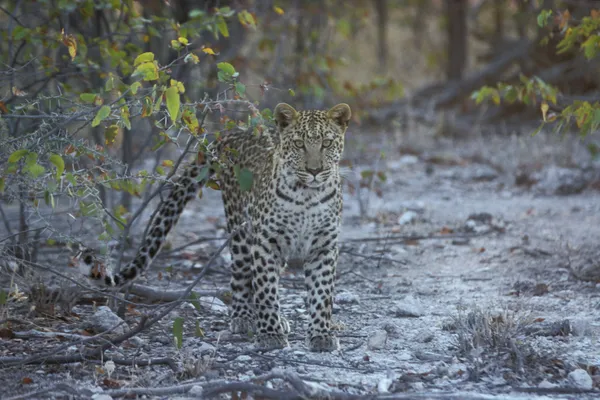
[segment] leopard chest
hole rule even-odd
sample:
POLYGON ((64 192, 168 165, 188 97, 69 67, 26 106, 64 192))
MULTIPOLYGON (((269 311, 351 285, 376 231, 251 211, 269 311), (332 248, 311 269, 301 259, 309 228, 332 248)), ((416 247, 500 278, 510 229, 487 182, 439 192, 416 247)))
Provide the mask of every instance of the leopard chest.
POLYGON ((339 228, 338 201, 338 194, 335 188, 321 190, 289 191, 278 189, 271 198, 270 209, 270 214, 263 219, 265 221, 264 232, 275 241, 281 252, 282 257, 287 261, 294 259, 304 259, 315 249, 321 248, 331 235, 337 232, 339 228))

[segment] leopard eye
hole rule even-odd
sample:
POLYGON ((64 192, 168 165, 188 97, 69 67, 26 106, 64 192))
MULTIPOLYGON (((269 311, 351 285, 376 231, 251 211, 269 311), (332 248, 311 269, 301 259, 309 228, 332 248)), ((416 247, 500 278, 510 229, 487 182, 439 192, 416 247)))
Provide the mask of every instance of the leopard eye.
POLYGON ((322 145, 323 148, 327 148, 331 146, 333 142, 332 140, 326 139, 327 140, 323 140, 322 145))
POLYGON ((303 148, 304 146, 304 142, 301 140, 296 140, 295 139, 294 144, 297 148, 303 148))

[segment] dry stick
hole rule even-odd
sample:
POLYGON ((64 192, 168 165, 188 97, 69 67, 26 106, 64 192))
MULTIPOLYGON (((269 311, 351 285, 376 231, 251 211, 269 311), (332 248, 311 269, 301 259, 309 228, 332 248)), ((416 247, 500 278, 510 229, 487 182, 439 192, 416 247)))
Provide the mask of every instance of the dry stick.
MULTIPOLYGON (((151 301, 172 302, 177 301, 182 298, 185 291, 184 289, 180 290, 162 290, 151 287, 138 284, 133 284, 129 291, 132 295, 143 297, 151 301)), ((222 301, 226 300, 228 291, 224 289, 219 289, 215 290, 197 290, 193 292, 200 296, 210 296, 218 298, 222 301)))
MULTIPOLYGON (((0 358, 0 363, 11 365, 39 364, 48 363, 60 364, 65 363, 81 362, 85 361, 89 358, 97 358, 107 349, 135 336, 144 330, 155 324, 177 307, 183 299, 187 299, 194 288, 206 274, 218 256, 229 243, 233 235, 238 232, 239 227, 237 231, 232 232, 226 240, 213 255, 196 279, 187 288, 181 295, 178 301, 173 302, 157 315, 150 319, 144 315, 137 326, 132 329, 97 348, 84 353, 70 356, 61 356, 43 355, 31 357, 24 359, 17 359, 13 357, 8 358, 0 358)), ((74 345, 72 342, 65 346, 68 347, 74 345)), ((58 350, 54 350, 48 353, 53 354, 58 350)), ((99 337, 97 335, 89 339, 99 337)))
POLYGON ((373 242, 386 241, 403 242, 408 241, 429 240, 433 240, 456 239, 456 238, 467 239, 475 238, 484 236, 495 231, 490 229, 489 231, 478 234, 456 234, 434 235, 399 235, 384 237, 373 237, 353 238, 344 240, 347 242, 373 242))

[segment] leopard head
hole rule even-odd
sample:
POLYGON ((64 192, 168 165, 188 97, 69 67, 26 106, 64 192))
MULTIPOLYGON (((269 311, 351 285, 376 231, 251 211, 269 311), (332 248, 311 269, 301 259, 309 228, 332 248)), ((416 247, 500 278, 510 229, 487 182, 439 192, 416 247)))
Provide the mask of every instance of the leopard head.
POLYGON ((311 188, 318 188, 339 174, 339 163, 344 149, 344 137, 351 115, 351 109, 346 103, 339 104, 328 110, 297 111, 288 104, 280 103, 275 107, 274 116, 279 131, 281 147, 282 171, 285 178, 289 184, 298 184, 311 188))

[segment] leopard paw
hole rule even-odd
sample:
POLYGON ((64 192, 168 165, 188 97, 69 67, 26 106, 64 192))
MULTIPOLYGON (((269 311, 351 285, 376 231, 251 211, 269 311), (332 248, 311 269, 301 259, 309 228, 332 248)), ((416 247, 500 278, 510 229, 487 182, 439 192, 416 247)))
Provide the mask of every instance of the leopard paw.
POLYGON ((262 351, 277 349, 281 349, 285 347, 289 346, 288 340, 286 335, 267 333, 257 334, 255 343, 258 350, 264 350, 262 351))
POLYGON ((339 349, 339 342, 338 338, 333 335, 329 334, 320 334, 307 338, 307 345, 310 351, 317 352, 330 352, 339 349))
POLYGON ((235 317, 231 319, 230 326, 230 332, 237 334, 246 334, 249 332, 255 332, 255 326, 253 321, 246 318, 239 317, 235 317))

